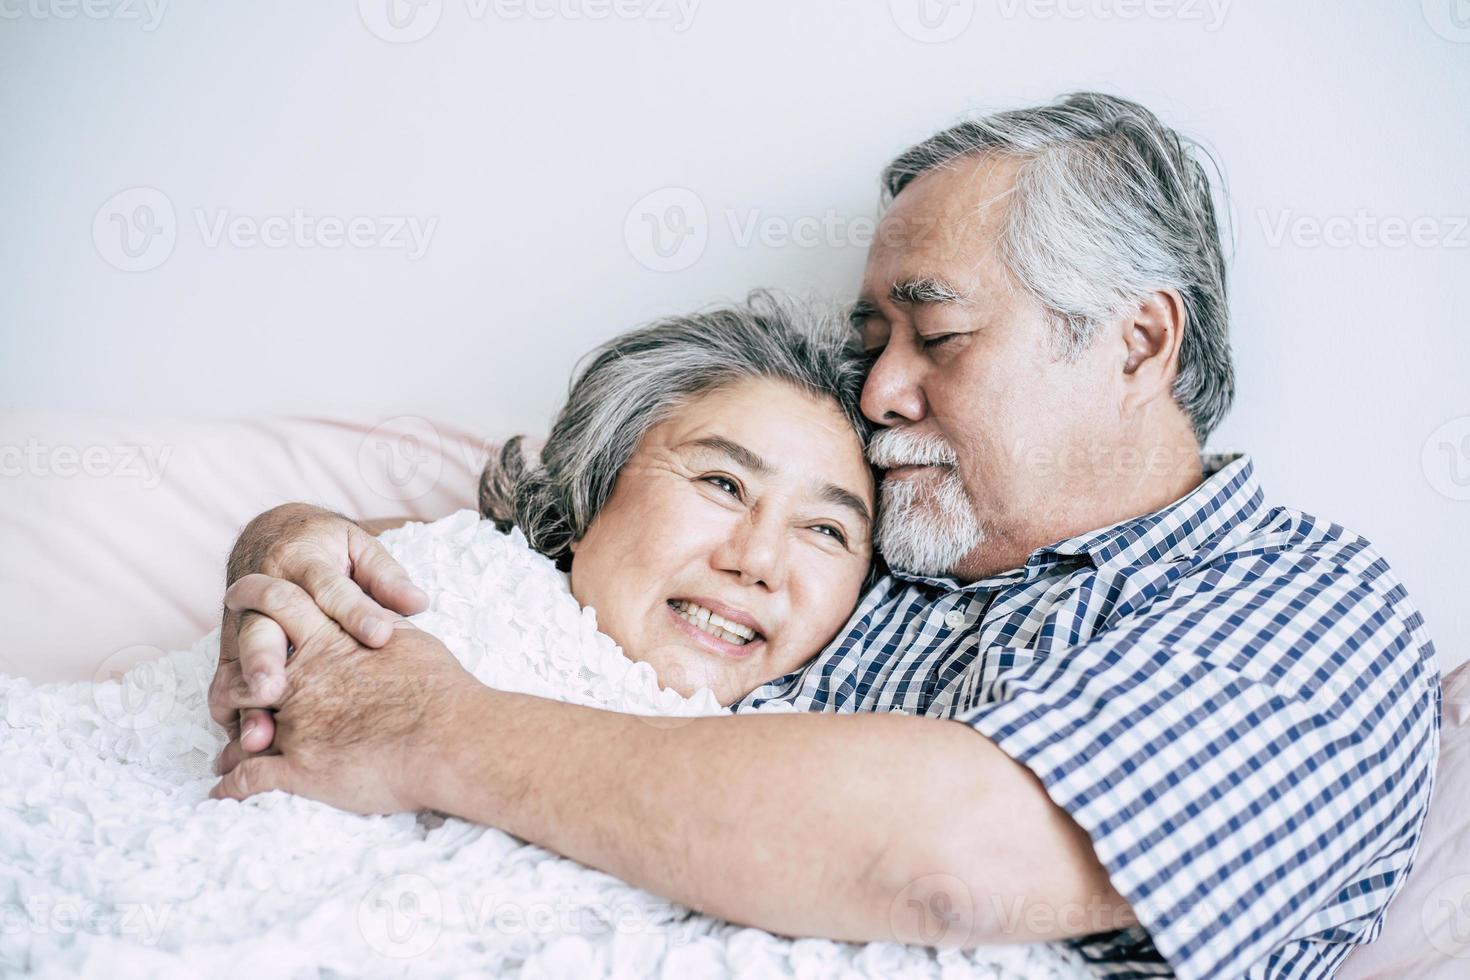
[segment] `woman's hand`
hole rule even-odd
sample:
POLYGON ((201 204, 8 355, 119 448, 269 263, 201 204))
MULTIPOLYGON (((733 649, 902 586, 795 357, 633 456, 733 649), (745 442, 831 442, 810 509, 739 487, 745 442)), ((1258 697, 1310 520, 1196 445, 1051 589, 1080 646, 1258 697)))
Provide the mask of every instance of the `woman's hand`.
MULTIPOLYGON (((337 514, 306 504, 285 504, 261 514, 245 527, 229 558, 228 584, 257 572, 286 580, 303 590, 322 611, 366 647, 382 647, 392 636, 391 622, 427 607, 427 598, 377 540, 353 522, 337 514)), ((227 607, 222 620, 219 664, 208 695, 212 718, 251 752, 267 750, 275 738, 275 724, 268 708, 277 705, 285 689, 287 636, 277 622, 252 610, 239 613, 227 607)))
POLYGON ((236 613, 258 613, 276 623, 296 649, 285 669, 285 684, 276 709, 274 743, 268 754, 246 750, 239 739, 231 740, 216 765, 223 778, 210 795, 239 799, 277 788, 362 813, 385 813, 424 809, 444 719, 452 716, 455 703, 481 687, 439 640, 399 618, 388 623, 389 639, 377 650, 369 649, 323 612, 308 592, 283 579, 253 573, 238 580, 226 593, 227 608, 236 613))

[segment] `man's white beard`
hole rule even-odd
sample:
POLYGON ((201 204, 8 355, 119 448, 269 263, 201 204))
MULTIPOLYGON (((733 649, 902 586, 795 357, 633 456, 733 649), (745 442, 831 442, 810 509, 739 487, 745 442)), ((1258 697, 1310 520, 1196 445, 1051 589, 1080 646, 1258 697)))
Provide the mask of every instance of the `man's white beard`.
POLYGON ((906 465, 927 465, 936 467, 937 473, 899 480, 884 479, 881 489, 881 504, 876 541, 880 551, 891 566, 920 575, 948 575, 984 541, 984 531, 959 474, 955 452, 943 438, 935 434, 919 435, 897 427, 878 431, 869 444, 869 458, 876 465, 885 469, 906 465))

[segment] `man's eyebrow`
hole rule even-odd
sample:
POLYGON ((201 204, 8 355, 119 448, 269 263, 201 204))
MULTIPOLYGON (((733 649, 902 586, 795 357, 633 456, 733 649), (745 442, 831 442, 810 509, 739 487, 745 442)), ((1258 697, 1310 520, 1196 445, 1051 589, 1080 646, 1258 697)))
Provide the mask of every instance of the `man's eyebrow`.
POLYGON ((717 435, 710 435, 685 443, 684 446, 700 448, 719 453, 728 457, 747 469, 764 476, 771 472, 771 467, 762 457, 746 447, 725 437, 717 435))
MULTIPOLYGON (((899 304, 911 305, 957 303, 963 302, 968 298, 964 292, 944 279, 932 275, 895 282, 889 289, 889 301, 899 304)), ((867 321, 878 313, 875 303, 865 299, 859 299, 849 308, 848 323, 854 331, 861 331, 867 321)))
POLYGON ((889 297, 892 302, 903 304, 935 304, 961 302, 966 298, 964 293, 952 284, 938 277, 920 277, 894 283, 889 289, 889 297))

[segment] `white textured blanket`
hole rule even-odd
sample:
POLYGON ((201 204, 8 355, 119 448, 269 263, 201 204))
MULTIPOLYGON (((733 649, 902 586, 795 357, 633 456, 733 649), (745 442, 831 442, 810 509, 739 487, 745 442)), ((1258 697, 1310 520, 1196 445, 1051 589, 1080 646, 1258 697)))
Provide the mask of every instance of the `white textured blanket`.
MULTIPOLYGON (((430 814, 361 817, 276 791, 243 803, 208 800, 211 760, 224 743, 204 703, 217 654, 217 631, 195 645, 102 683, 40 686, 0 674, 0 976, 147 978, 447 977, 512 976, 544 978, 781 976, 1061 978, 1088 975, 1078 958, 1065 947, 1036 945, 941 953, 893 944, 791 940, 709 919, 498 831, 430 814)), ((564 577, 516 533, 506 536, 466 510, 444 520, 387 533, 383 540, 433 602, 414 622, 442 639, 479 679, 490 685, 596 706, 649 714, 707 714, 722 710, 706 690, 690 700, 660 688, 650 667, 629 661, 568 592, 564 577)))

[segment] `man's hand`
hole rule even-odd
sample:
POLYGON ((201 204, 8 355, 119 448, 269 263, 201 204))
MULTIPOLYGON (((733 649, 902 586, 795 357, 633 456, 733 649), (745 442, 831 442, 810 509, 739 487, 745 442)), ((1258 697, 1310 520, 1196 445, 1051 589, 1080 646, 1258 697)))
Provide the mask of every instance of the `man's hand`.
POLYGON ((226 747, 217 766, 223 776, 210 795, 239 799, 278 788, 361 813, 387 813, 425 809, 440 720, 454 716, 453 705, 480 686, 439 640, 401 619, 385 622, 390 638, 380 651, 370 650, 319 609, 312 596, 291 582, 255 573, 239 579, 226 593, 227 608, 236 613, 259 613, 278 625, 296 649, 285 671, 285 684, 275 716, 275 741, 270 755, 248 752, 237 738, 226 747))
MULTIPOLYGON (((368 647, 380 647, 389 641, 397 614, 410 615, 426 608, 428 599, 374 537, 345 517, 305 504, 284 504, 260 515, 245 527, 230 556, 226 584, 260 572, 293 583, 353 638, 368 647)), ((287 635, 276 621, 255 611, 237 612, 226 607, 222 623, 219 662, 210 690, 209 700, 212 718, 252 753, 268 749, 275 738, 275 723, 267 708, 277 705, 285 690, 287 635)))

